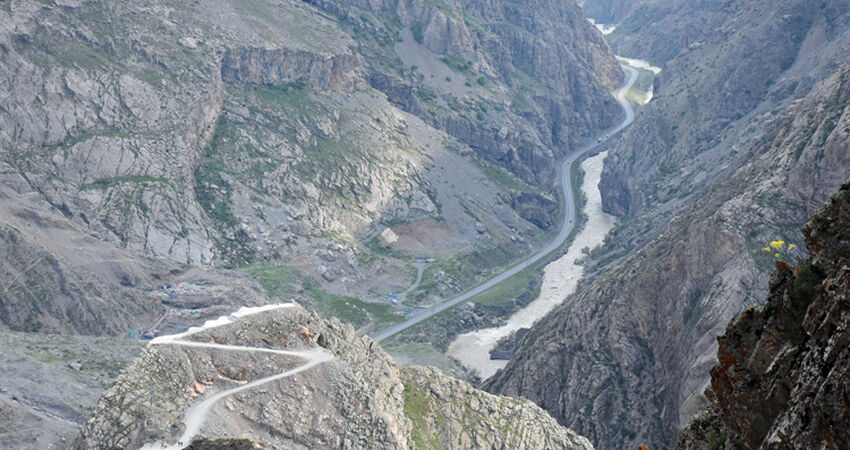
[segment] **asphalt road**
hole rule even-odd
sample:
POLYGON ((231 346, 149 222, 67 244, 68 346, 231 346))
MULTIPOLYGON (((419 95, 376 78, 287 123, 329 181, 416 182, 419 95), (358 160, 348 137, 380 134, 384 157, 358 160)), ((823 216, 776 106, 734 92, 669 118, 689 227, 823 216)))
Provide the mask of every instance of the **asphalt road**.
POLYGON ((601 141, 593 142, 565 158, 561 165, 560 183, 562 188, 565 213, 557 237, 546 246, 524 260, 481 284, 453 298, 415 314, 405 321, 370 335, 375 340, 380 342, 438 314, 486 291, 513 276, 541 259, 561 246, 576 227, 576 206, 573 200, 572 184, 570 180, 570 166, 583 155, 589 152, 632 123, 634 119, 634 110, 625 95, 637 80, 639 73, 636 69, 623 65, 624 70, 628 73, 628 79, 615 96, 624 111, 624 119, 619 125, 606 131, 601 137, 601 141))

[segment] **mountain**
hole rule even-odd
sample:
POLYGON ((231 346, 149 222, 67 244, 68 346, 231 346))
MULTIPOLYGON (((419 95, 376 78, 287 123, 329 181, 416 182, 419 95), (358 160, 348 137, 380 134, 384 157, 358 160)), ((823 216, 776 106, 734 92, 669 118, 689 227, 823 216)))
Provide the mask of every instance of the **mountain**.
POLYGON ((847 411, 850 389, 848 371, 850 354, 847 339, 850 281, 847 270, 850 251, 850 184, 846 184, 803 228, 809 255, 795 266, 783 261, 778 263, 770 281, 770 292, 765 305, 759 309, 750 309, 734 320, 719 339, 718 363, 711 371, 711 388, 705 391, 711 402, 684 432, 678 446, 682 449, 695 449, 726 444, 735 448, 835 448, 850 440, 847 411))
POLYGON ((5 272, 13 282, 0 295, 1 324, 11 329, 115 333, 135 321, 154 316, 160 304, 146 293, 158 284, 173 284, 172 272, 196 267, 295 266, 332 292, 369 296, 406 288, 411 255, 457 260, 497 250, 500 256, 447 282, 457 285, 532 250, 543 241, 557 211, 536 206, 550 203, 555 195, 553 161, 616 120, 617 107, 607 90, 622 74, 607 44, 573 4, 545 0, 523 9, 510 3, 330 2, 211 0, 188 5, 172 2, 127 2, 114 5, 74 0, 56 2, 8 1, 0 6, 0 90, 6 99, 0 107, 0 168, 2 191, 5 272), (391 249, 375 248, 370 240, 386 227, 394 228, 402 241, 391 249), (92 266, 96 260, 121 261, 121 269, 92 266), (90 316, 106 322, 102 330, 87 323, 90 316), (107 299, 104 307, 90 306, 96 299, 107 299))
POLYGON ((573 2, 539 1, 523 5, 510 1, 366 1, 228 0, 120 2, 0 0, 0 297, 0 336, 5 343, 28 342, 21 358, 5 358, 0 414, 33 426, 15 445, 42 447, 57 443, 92 411, 95 399, 141 347, 128 339, 174 333, 240 308, 291 299, 366 330, 399 321, 405 308, 375 301, 391 293, 409 292, 408 305, 427 305, 468 287, 547 242, 557 221, 555 161, 617 121, 619 110, 608 91, 623 75, 609 47, 573 2), (86 358, 78 352, 94 341, 104 350, 86 358), (33 380, 61 383, 52 397, 33 380))
MULTIPOLYGON (((154 341, 102 397, 73 448, 137 448, 146 443, 180 441, 186 427, 196 426, 206 436, 244 436, 248 429, 252 438, 272 448, 507 448, 536 449, 553 448, 592 449, 586 439, 562 427, 532 402, 495 396, 472 388, 466 383, 444 376, 436 369, 417 367, 399 369, 372 339, 355 337, 353 328, 336 320, 326 321, 304 308, 292 304, 237 313, 174 340, 154 341), (206 409, 210 412, 195 423, 196 412, 206 409), (301 365, 310 368, 295 374, 301 365)), ((202 440, 189 448, 216 448, 202 440)))
POLYGON ((734 316, 763 302, 768 289, 767 276, 776 257, 770 243, 783 241, 781 257, 802 257, 802 241, 797 230, 850 175, 846 81, 850 67, 848 8, 845 2, 756 2, 727 2, 712 11, 723 20, 699 45, 686 47, 666 64, 655 84, 655 98, 639 112, 636 121, 609 153, 600 186, 605 209, 622 218, 604 246, 594 251, 586 266, 587 280, 571 298, 527 334, 509 365, 483 385, 491 392, 527 398, 544 407, 562 423, 589 437, 598 448, 619 448, 630 445, 670 446, 697 408, 710 368, 716 363, 717 337, 734 316))

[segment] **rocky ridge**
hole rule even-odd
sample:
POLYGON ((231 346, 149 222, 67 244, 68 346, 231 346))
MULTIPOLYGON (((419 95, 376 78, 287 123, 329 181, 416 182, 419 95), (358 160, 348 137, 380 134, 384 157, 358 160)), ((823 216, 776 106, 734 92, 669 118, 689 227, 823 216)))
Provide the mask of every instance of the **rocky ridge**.
POLYGON ((718 338, 718 364, 711 371, 711 388, 705 392, 711 403, 683 433, 679 443, 680 449, 719 448, 775 449, 782 448, 838 448, 850 439, 847 419, 850 400, 848 334, 850 306, 850 275, 847 270, 850 256, 850 184, 846 184, 803 228, 809 256, 794 267, 784 261, 778 263, 770 281, 770 291, 766 304, 761 308, 748 310, 731 322, 723 335, 718 338))
MULTIPOLYGON (((335 320, 327 321, 300 307, 294 306, 239 318, 235 322, 190 335, 192 341, 276 349, 297 349, 324 348, 335 357, 305 372, 229 396, 217 403, 201 430, 203 436, 241 436, 249 428, 252 438, 273 448, 491 448, 492 442, 508 448, 592 448, 585 439, 558 425, 551 417, 528 401, 503 398, 479 391, 460 381, 445 377, 435 369, 409 368, 401 370, 370 338, 356 338, 352 328, 335 320)), ((181 414, 189 405, 227 387, 236 386, 300 365, 296 357, 183 346, 151 345, 118 378, 115 385, 104 394, 74 448, 97 448, 112 447, 137 448, 152 441, 174 441, 181 431, 181 414)), ((205 448, 213 441, 199 442, 193 448, 205 448)))

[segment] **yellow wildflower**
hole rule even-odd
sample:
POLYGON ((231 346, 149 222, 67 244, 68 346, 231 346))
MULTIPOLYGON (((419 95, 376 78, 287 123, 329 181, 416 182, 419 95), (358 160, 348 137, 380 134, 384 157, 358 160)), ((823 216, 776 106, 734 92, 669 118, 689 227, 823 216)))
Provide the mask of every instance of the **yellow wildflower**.
POLYGON ((780 255, 781 254, 777 253, 773 256, 776 258, 780 258, 780 255))
POLYGON ((779 240, 775 241, 773 241, 770 243, 770 247, 776 250, 781 250, 785 243, 786 242, 779 240))
POLYGON ((791 250, 795 248, 797 246, 794 244, 788 244, 788 250, 791 250))
POLYGON ((771 252, 771 248, 768 246, 767 246, 762 249, 766 252, 771 252))

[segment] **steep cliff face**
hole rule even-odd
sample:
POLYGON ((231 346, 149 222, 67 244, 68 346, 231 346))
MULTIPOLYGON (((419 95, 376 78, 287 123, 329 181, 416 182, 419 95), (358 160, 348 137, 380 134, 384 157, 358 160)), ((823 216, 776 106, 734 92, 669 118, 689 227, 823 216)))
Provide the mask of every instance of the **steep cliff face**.
POLYGON ((813 83, 828 76, 832 70, 819 70, 808 76, 798 70, 816 60, 826 62, 833 57, 842 62, 847 53, 838 49, 829 50, 826 41, 845 42, 847 29, 846 6, 827 5, 813 10, 808 2, 784 2, 780 5, 745 3, 725 6, 717 11, 724 19, 704 45, 681 56, 668 64, 657 82, 656 97, 607 162, 603 176, 604 207, 610 212, 620 215, 638 215, 642 209, 655 207, 698 190, 714 177, 699 174, 715 172, 742 159, 737 147, 728 139, 732 135, 747 138, 747 126, 756 122, 773 107, 782 107, 782 102, 803 96, 810 90, 813 83), (813 34, 826 33, 823 37, 809 36, 813 34))
MULTIPOLYGON (((195 307, 218 305, 257 305, 267 300, 259 285, 244 275, 231 272, 194 270, 186 266, 167 261, 154 261, 101 241, 96 233, 87 233, 38 195, 26 194, 26 178, 9 170, 5 175, 8 185, 0 186, 0 252, 5 258, 0 266, 0 329, 57 334, 124 335, 131 330, 154 323, 165 307, 162 302, 172 300, 160 287, 196 279, 206 279, 203 298, 194 298, 195 307)), ((183 298, 191 303, 190 295, 183 298)))
POLYGON ((355 36, 367 33, 375 37, 361 41, 371 84, 388 95, 393 102, 466 143, 487 159, 504 164, 522 178, 549 186, 555 181, 550 161, 579 146, 583 140, 614 123, 619 111, 603 86, 617 84, 622 73, 611 52, 599 33, 585 20, 583 14, 574 2, 537 1, 520 4, 504 1, 463 1, 433 2, 413 0, 339 2, 334 0, 317 0, 310 2, 340 17, 352 27, 355 36))
POLYGON ((646 4, 652 3, 652 0, 580 0, 579 3, 587 15, 598 23, 609 24, 617 24, 621 22, 626 18, 636 9, 646 4))
POLYGON ((770 293, 764 307, 747 311, 730 323, 724 334, 718 338, 718 365, 711 370, 711 387, 707 393, 712 402, 704 413, 683 433, 678 448, 689 449, 703 448, 711 442, 731 448, 838 448, 850 440, 848 417, 850 398, 850 347, 847 333, 850 308, 850 275, 848 271, 850 250, 850 184, 846 184, 803 229, 810 255, 794 267, 785 262, 778 263, 770 282, 770 293))
POLYGON ((192 187, 196 166, 213 138, 229 82, 246 81, 280 86, 288 81, 310 83, 315 89, 352 87, 338 79, 341 71, 348 71, 344 78, 357 77, 356 62, 348 49, 355 46, 327 22, 316 19, 315 26, 297 24, 310 14, 294 6, 282 6, 277 23, 262 22, 266 29, 250 28, 245 22, 258 21, 263 11, 247 11, 227 2, 210 2, 190 8, 163 2, 151 5, 134 3, 107 6, 96 2, 70 2, 61 6, 30 2, 8 2, 0 12, 3 16, 1 34, 4 62, 1 90, 9 95, 0 112, 0 139, 7 176, 21 176, 26 180, 17 186, 22 193, 37 194, 81 226, 132 251, 197 264, 210 263, 216 256, 216 231, 192 187), (284 64, 275 58, 254 61, 266 75, 251 79, 251 67, 234 68, 234 52, 252 43, 263 48, 285 47, 299 56, 284 64), (323 33, 322 39, 310 39, 306 32, 323 33), (243 20, 223 20, 228 13, 243 20))
POLYGON ((848 116, 847 78, 850 72, 847 10, 836 3, 824 3, 824 10, 791 3, 741 2, 730 8, 737 14, 703 46, 670 62, 656 88, 657 96, 610 154, 601 188, 608 209, 626 215, 603 247, 595 251, 586 267, 592 278, 564 306, 532 329, 508 367, 485 384, 489 391, 531 398, 565 424, 588 436, 599 448, 619 448, 630 445, 670 445, 696 408, 694 401, 706 387, 716 348, 715 338, 731 318, 748 307, 760 304, 767 291, 766 275, 776 257, 798 258, 803 243, 795 231, 850 174, 848 116), (754 46, 765 49, 751 56, 763 62, 754 65, 749 58, 725 57, 754 46), (742 16, 754 19, 747 28, 734 25, 742 16), (787 241, 776 251, 768 245, 777 240, 787 241), (782 54, 792 56, 787 64, 776 64, 782 54), (796 32, 793 24, 808 24, 796 32))
MULTIPOLYGON (((293 306, 242 317, 231 323, 202 331, 183 339, 197 346, 181 346, 165 343, 148 346, 138 360, 119 377, 115 386, 105 393, 75 444, 76 448, 136 447, 155 441, 175 441, 182 432, 180 425, 192 415, 192 406, 239 385, 250 387, 212 404, 209 416, 200 427, 201 436, 239 436, 252 429, 252 438, 273 448, 488 448, 495 443, 503 447, 529 449, 557 448, 592 449, 587 440, 564 428, 531 402, 499 397, 479 391, 462 382, 446 377, 434 369, 412 368, 401 370, 372 340, 355 338, 353 329, 336 321, 325 321, 299 307, 293 306), (280 350, 305 351, 311 355, 326 354, 324 361, 298 374, 251 387, 251 383, 306 363, 300 357, 269 353, 280 350), (231 346, 226 348, 200 347, 205 344, 231 346)), ((201 440, 193 444, 194 448, 215 448, 215 440, 201 440)))

